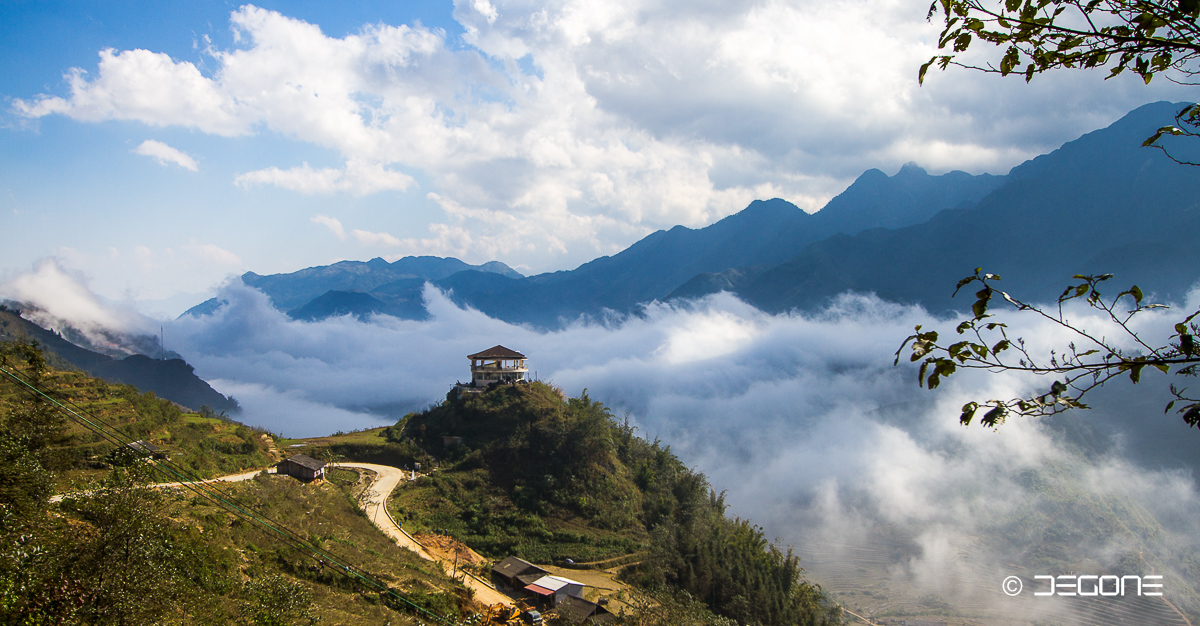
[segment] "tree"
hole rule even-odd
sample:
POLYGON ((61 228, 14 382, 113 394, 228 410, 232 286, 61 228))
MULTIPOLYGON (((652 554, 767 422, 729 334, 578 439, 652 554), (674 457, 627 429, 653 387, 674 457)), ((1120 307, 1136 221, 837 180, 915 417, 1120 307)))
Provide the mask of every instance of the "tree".
MULTIPOLYGON (((1069 285, 1058 298, 1056 310, 1030 304, 994 287, 1000 276, 977 271, 959 282, 954 294, 968 286, 979 286, 971 317, 955 328, 962 340, 947 344, 939 343, 938 332, 917 327, 896 352, 896 364, 905 348, 911 345, 910 362, 921 361, 918 383, 931 389, 960 369, 1027 372, 1056 378, 1045 393, 1019 398, 967 402, 959 418, 966 425, 982 410, 981 423, 994 428, 1011 415, 1047 415, 1088 406, 1081 401, 1088 392, 1126 373, 1136 385, 1146 368, 1193 377, 1200 366, 1200 348, 1196 344, 1198 310, 1174 325, 1174 334, 1157 341, 1146 341, 1129 325, 1135 316, 1165 306, 1143 302, 1143 293, 1136 285, 1108 300, 1099 289, 1112 275, 1076 275, 1077 284, 1069 285), (1032 313, 1068 332, 1075 339, 1063 350, 1050 350, 1048 357, 1032 353, 1021 338, 1009 339, 1006 324, 995 320, 988 308, 997 294, 1017 311, 1032 313), (1063 307, 1080 298, 1110 323, 1118 335, 1136 348, 1121 349, 1120 342, 1071 322, 1063 307)), ((1023 76, 1028 83, 1036 75, 1054 69, 1109 69, 1108 79, 1130 70, 1148 84, 1156 74, 1165 73, 1169 80, 1186 84, 1200 72, 1200 0, 1005 0, 993 3, 980 0, 933 0, 926 18, 939 14, 945 24, 938 41, 939 53, 921 66, 917 77, 922 84, 929 68, 935 65, 943 70, 953 65, 981 71, 1023 76), (1005 50, 999 60, 976 65, 958 60, 978 40, 1005 50)), ((1176 125, 1163 126, 1141 145, 1160 149, 1178 163, 1200 165, 1172 154, 1162 143, 1164 136, 1200 137, 1200 104, 1193 103, 1175 114, 1176 125)), ((1169 411, 1179 403, 1186 424, 1200 428, 1200 400, 1185 395, 1188 390, 1171 385, 1174 398, 1165 409, 1169 411)))
MULTIPOLYGON (((927 20, 939 13, 945 23, 938 42, 939 51, 951 51, 936 55, 920 67, 918 78, 922 84, 929 68, 935 65, 944 70, 951 65, 1004 75, 1017 74, 1029 81, 1036 75, 1055 68, 1109 69, 1108 79, 1130 70, 1149 83, 1156 74, 1166 73, 1168 79, 1187 84, 1200 73, 1200 0, 1005 0, 1001 3, 978 0, 936 0, 930 5, 927 20), (958 60, 978 40, 1005 49, 999 60, 976 65, 958 60)), ((1171 155, 1160 141, 1165 136, 1200 136, 1200 104, 1189 104, 1176 115, 1176 124, 1162 127, 1142 144, 1164 150, 1170 157, 1182 163, 1200 165, 1171 155)))
MULTIPOLYGON (((896 352, 896 364, 906 347, 911 346, 910 362, 922 361, 918 374, 918 383, 931 389, 960 369, 1025 372, 1055 378, 1045 393, 1027 397, 969 402, 962 407, 960 422, 969 425, 978 412, 985 411, 980 423, 995 428, 1010 415, 1045 416, 1076 408, 1089 408, 1081 400, 1088 392, 1123 374, 1136 384, 1147 369, 1195 377, 1200 366, 1200 347, 1196 341, 1200 328, 1195 320, 1200 312, 1193 312, 1172 328, 1176 332, 1161 342, 1149 343, 1130 327, 1134 317, 1166 305, 1144 302, 1144 295, 1136 285, 1108 299, 1099 289, 1112 275, 1076 275, 1078 283, 1068 286, 1057 299, 1057 310, 1046 310, 1013 297, 993 286, 1001 277, 976 269, 974 274, 959 281, 955 295, 965 287, 978 285, 971 317, 957 325, 956 332, 964 339, 950 344, 941 343, 938 332, 917 327, 896 352), (1031 312, 1076 337, 1063 351, 1051 350, 1048 357, 1033 353, 1021 338, 1009 339, 1006 323, 996 321, 990 309, 997 296, 1016 310, 1031 312), (1079 299, 1100 315, 1116 333, 1116 339, 1072 321, 1066 307, 1079 299), (1120 348, 1120 338, 1135 346, 1132 350, 1120 348)), ((1166 406, 1168 412, 1180 401, 1185 405, 1179 410, 1188 426, 1200 427, 1200 400, 1186 395, 1187 388, 1169 387, 1175 398, 1166 406)))

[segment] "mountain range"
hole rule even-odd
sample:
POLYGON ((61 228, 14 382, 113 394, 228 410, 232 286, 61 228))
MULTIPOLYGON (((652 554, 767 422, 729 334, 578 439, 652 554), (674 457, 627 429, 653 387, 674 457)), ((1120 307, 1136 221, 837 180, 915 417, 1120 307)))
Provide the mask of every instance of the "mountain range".
MULTIPOLYGON (((1006 175, 972 175, 958 170, 935 176, 910 163, 892 177, 872 168, 814 215, 780 199, 756 201, 740 212, 699 230, 678 226, 653 233, 618 254, 598 258, 574 269, 525 277, 498 261, 474 267, 453 258, 406 257, 392 263, 379 259, 363 262, 348 261, 269 277, 247 272, 242 282, 268 294, 275 306, 304 321, 349 314, 365 319, 379 313, 412 319, 425 318, 421 289, 427 281, 445 292, 457 303, 509 322, 554 329, 576 319, 636 312, 643 303, 700 297, 726 290, 768 312, 815 309, 844 291, 871 292, 894 302, 920 304, 939 313, 955 307, 949 297, 957 280, 979 267, 1004 276, 1005 284, 1034 299, 1052 300, 1075 273, 1115 273, 1120 285, 1137 284, 1160 299, 1181 298, 1195 281, 1200 252, 1185 235, 1200 225, 1200 169, 1178 164, 1160 151, 1141 147, 1142 140, 1172 120, 1180 105, 1162 102, 1140 107, 1105 129, 1098 130, 1015 167, 1006 175)), ((212 299, 185 314, 209 314, 221 304, 212 299)))
POLYGON ((112 383, 131 385, 144 392, 152 392, 159 397, 194 410, 207 406, 215 412, 238 412, 239 406, 235 399, 222 395, 194 373, 193 367, 180 358, 152 358, 143 354, 133 354, 117 358, 81 347, 63 337, 60 333, 45 329, 21 316, 22 311, 12 303, 8 306, 0 305, 0 342, 18 339, 36 341, 56 367, 77 369, 112 383))

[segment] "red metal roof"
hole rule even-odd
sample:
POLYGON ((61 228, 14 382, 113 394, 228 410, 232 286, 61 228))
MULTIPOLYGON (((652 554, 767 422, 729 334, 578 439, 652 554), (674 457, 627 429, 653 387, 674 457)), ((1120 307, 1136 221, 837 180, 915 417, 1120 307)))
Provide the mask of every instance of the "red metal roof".
POLYGON ((544 588, 534 584, 531 584, 527 586, 526 585, 525 589, 534 593, 545 596, 554 595, 555 592, 552 590, 544 588))
POLYGON ((507 348, 501 345, 497 345, 484 351, 474 354, 468 356, 469 359, 487 359, 491 358, 504 359, 525 359, 527 356, 507 348))

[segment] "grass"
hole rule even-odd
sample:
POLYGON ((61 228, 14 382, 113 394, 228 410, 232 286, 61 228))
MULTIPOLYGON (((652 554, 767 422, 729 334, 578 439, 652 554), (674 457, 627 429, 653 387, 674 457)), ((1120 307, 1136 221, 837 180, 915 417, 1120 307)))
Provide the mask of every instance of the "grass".
MULTIPOLYGON (((438 607, 441 612, 457 617, 466 607, 466 593, 436 566, 395 545, 367 520, 355 503, 355 492, 330 480, 306 484, 284 476, 267 475, 223 488, 239 504, 283 525, 353 568, 370 573, 419 605, 438 607)), ((397 610, 355 580, 344 576, 331 564, 319 565, 311 556, 288 547, 275 534, 181 491, 170 504, 169 517, 194 528, 219 550, 232 556, 224 574, 239 582, 278 572, 305 585, 312 591, 316 613, 323 624, 418 624, 415 613, 397 610)), ((232 618, 236 615, 236 601, 228 597, 218 600, 218 607, 232 618)), ((356 473, 337 469, 356 478, 356 473)))

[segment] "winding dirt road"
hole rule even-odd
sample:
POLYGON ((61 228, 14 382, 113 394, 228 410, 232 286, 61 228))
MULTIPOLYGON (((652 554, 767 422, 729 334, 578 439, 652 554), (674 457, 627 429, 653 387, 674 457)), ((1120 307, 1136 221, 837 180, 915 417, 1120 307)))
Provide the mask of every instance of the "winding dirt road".
MULTIPOLYGON (((239 482, 249 480, 260 474, 264 470, 258 469, 242 473, 214 478, 186 482, 156 483, 147 485, 152 488, 180 488, 189 485, 194 485, 207 484, 221 482, 239 482)), ((66 494, 53 495, 49 500, 50 503, 58 503, 62 501, 66 494)), ((87 491, 78 493, 92 493, 87 491)))
MULTIPOLYGON (((405 479, 406 472, 396 467, 363 463, 336 463, 329 466, 368 470, 375 473, 376 478, 364 493, 363 504, 364 510, 370 520, 397 544, 414 552, 424 559, 440 563, 448 571, 453 567, 453 563, 443 558, 438 558, 398 525, 387 510, 386 502, 391 493, 405 479)), ((501 603, 512 606, 513 600, 493 587, 481 578, 465 572, 460 572, 463 576, 462 583, 474 591, 476 600, 486 605, 501 603)))

